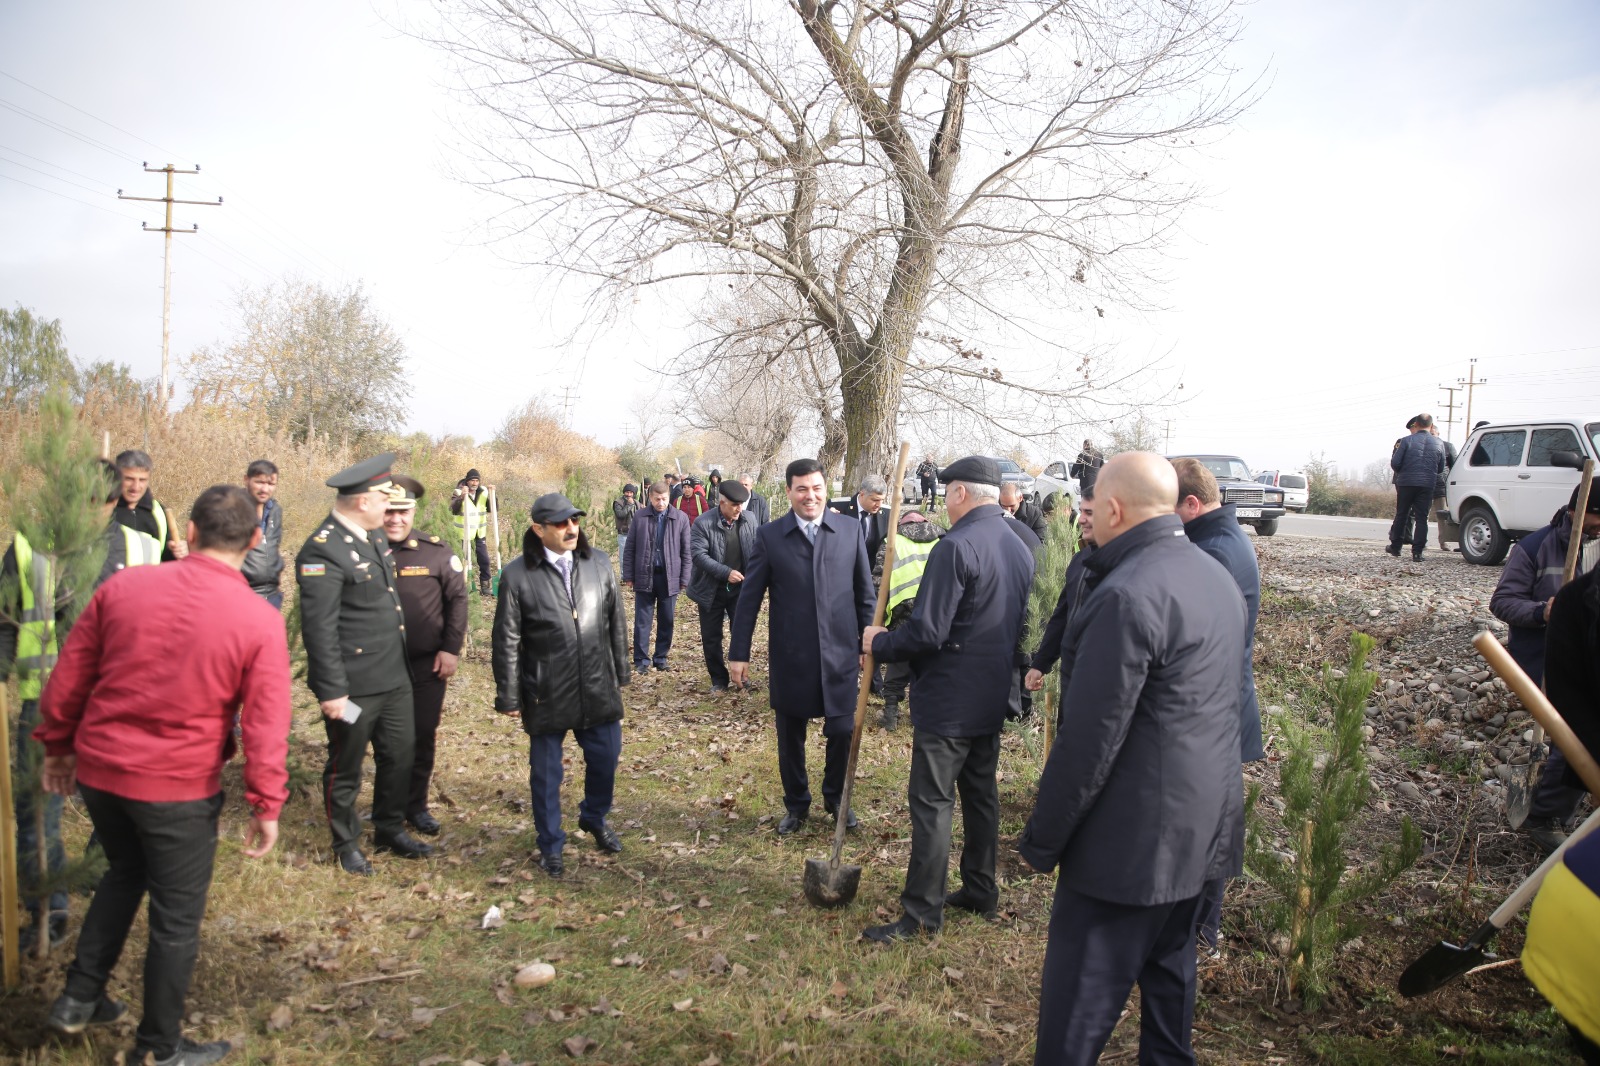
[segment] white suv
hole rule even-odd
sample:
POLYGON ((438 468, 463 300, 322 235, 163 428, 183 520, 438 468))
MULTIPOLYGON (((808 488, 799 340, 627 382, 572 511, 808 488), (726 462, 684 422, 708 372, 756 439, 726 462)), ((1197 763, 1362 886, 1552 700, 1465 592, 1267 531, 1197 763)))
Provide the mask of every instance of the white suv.
POLYGON ((1512 423, 1480 424, 1469 436, 1447 478, 1447 505, 1450 519, 1458 525, 1460 549, 1467 562, 1482 565, 1500 564, 1515 540, 1549 523, 1555 513, 1565 506, 1580 476, 1579 472, 1553 462, 1555 452, 1573 452, 1584 458, 1600 458, 1600 417, 1538 419, 1512 423))
POLYGON ((1256 480, 1266 485, 1282 488, 1284 495, 1283 505, 1287 511, 1302 513, 1307 509, 1309 500, 1307 476, 1300 471, 1280 471, 1270 470, 1257 472, 1256 480))

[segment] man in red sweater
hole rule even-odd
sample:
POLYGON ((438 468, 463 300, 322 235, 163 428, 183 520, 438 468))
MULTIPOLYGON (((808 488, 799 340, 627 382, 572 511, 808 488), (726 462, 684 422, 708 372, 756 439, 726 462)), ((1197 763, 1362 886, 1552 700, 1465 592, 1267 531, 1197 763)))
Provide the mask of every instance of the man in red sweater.
POLYGON ((185 999, 195 962, 217 841, 222 766, 235 751, 232 728, 237 713, 242 726, 245 788, 251 816, 243 853, 255 859, 268 853, 277 839, 279 812, 287 797, 287 739, 291 715, 289 658, 281 615, 253 592, 240 572, 246 554, 261 538, 252 498, 238 486, 213 486, 196 499, 188 526, 189 555, 170 565, 129 569, 97 591, 77 621, 44 690, 35 738, 44 746, 43 786, 54 794, 81 793, 109 865, 87 913, 65 984, 47 1019, 51 1027, 68 1034, 117 1020, 126 1010, 104 992, 143 897, 149 894, 149 943, 144 972, 144 1010, 131 1062, 152 1060, 159 1066, 207 1066, 232 1050, 226 1041, 198 1044, 181 1037, 185 999))

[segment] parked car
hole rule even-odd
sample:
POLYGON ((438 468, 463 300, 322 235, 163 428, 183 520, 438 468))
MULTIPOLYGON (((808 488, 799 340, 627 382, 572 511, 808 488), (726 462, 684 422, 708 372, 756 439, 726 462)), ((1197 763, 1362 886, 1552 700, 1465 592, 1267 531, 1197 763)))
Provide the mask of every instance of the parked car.
POLYGON ((1563 417, 1481 425, 1470 433, 1447 477, 1447 517, 1459 527, 1459 545, 1466 562, 1489 566, 1502 562, 1514 541, 1549 523, 1553 515, 1566 504, 1581 475, 1578 471, 1556 463, 1556 452, 1576 453, 1580 458, 1600 459, 1600 417, 1563 417))
POLYGON ((1253 526, 1259 536, 1272 536, 1277 532, 1279 519, 1285 514, 1283 490, 1260 484, 1243 460, 1235 456, 1215 454, 1198 454, 1186 456, 1173 456, 1168 458, 1193 458, 1204 464, 1216 477, 1224 504, 1235 504, 1240 524, 1253 526))
POLYGON ((1078 480, 1069 474, 1070 460, 1056 459, 1048 462, 1034 481, 1033 501, 1042 504, 1043 499, 1053 493, 1058 493, 1064 496, 1070 506, 1075 506, 1080 494, 1080 485, 1078 480))
MULTIPOLYGON (((1034 489, 1035 479, 1013 461, 1004 457, 990 456, 999 466, 1003 481, 1017 483, 1021 486, 1024 496, 1037 501, 1038 497, 1034 489)), ((921 499, 920 483, 913 472, 909 472, 902 484, 902 499, 908 503, 921 499)), ((942 498, 945 494, 944 482, 936 480, 935 496, 942 498)))
POLYGON ((1256 480, 1266 485, 1282 489, 1284 494, 1284 506, 1286 510, 1298 513, 1305 511, 1308 505, 1308 480, 1304 473, 1296 471, 1284 471, 1268 470, 1257 473, 1256 480))

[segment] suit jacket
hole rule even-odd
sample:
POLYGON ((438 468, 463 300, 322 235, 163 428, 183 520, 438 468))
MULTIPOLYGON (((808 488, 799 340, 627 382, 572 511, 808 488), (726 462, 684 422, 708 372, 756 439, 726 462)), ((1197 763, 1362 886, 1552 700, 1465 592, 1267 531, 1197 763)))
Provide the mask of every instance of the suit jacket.
POLYGON ((890 511, 887 506, 882 506, 869 522, 863 522, 858 496, 853 495, 845 499, 830 501, 829 507, 847 517, 854 519, 864 530, 869 557, 875 559, 879 550, 887 539, 890 511))
POLYGON ((999 734, 1010 702, 1019 637, 1025 618, 1034 568, 1033 556, 1012 527, 1016 523, 996 504, 976 507, 953 525, 930 553, 910 620, 896 629, 874 637, 874 659, 886 662, 910 662, 912 674, 910 707, 914 727, 950 738, 999 734))
POLYGON ((1241 758, 1247 763, 1265 758, 1262 729, 1253 673, 1253 641, 1260 600, 1260 577, 1254 546, 1237 521, 1237 505, 1228 504, 1199 516, 1184 525, 1184 532, 1195 545, 1222 564, 1234 579, 1246 603, 1248 624, 1242 668, 1241 693, 1241 758))
POLYGON ((803 718, 826 717, 829 735, 853 729, 862 629, 871 623, 876 602, 870 561, 859 522, 824 509, 814 545, 806 538, 793 511, 759 528, 733 619, 728 661, 749 662, 756 620, 764 597, 769 596, 769 689, 772 708, 780 714, 803 718))
POLYGON ((767 498, 760 493, 752 490, 744 513, 753 515, 758 525, 763 525, 771 520, 771 506, 767 498))
POLYGON ((1101 547, 1086 560, 1091 591, 1070 619, 1062 660, 1063 695, 1061 728, 1039 783, 1036 805, 1018 846, 1025 859, 1042 872, 1060 865, 1060 883, 1094 899, 1148 907, 1195 897, 1207 881, 1241 872, 1243 851, 1243 786, 1239 731, 1240 663, 1244 654, 1246 607, 1228 571, 1187 539, 1176 514, 1151 518, 1101 547))

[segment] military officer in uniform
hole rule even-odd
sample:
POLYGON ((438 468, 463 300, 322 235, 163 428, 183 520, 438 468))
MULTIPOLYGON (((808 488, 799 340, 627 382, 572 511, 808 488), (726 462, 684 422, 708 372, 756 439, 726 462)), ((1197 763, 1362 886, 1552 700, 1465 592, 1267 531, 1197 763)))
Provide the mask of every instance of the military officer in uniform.
POLYGON ((461 558, 437 536, 414 534, 415 508, 426 491, 419 481, 403 475, 394 475, 395 486, 385 512, 384 529, 393 558, 406 633, 405 643, 410 669, 415 730, 415 754, 405 815, 407 825, 428 836, 439 834, 441 826, 428 810, 428 787, 434 763, 436 733, 449 678, 455 674, 467 627, 467 594, 461 558))
POLYGON ((406 833, 403 820, 414 754, 414 727, 403 614, 389 546, 380 532, 394 485, 390 471, 394 456, 387 453, 346 468, 325 482, 338 491, 333 510, 304 544, 296 559, 308 684, 320 702, 329 746, 323 777, 324 802, 336 855, 345 871, 369 877, 373 869, 360 849, 361 825, 355 809, 367 744, 373 748, 376 771, 372 816, 376 846, 407 858, 425 858, 433 849, 406 833))

